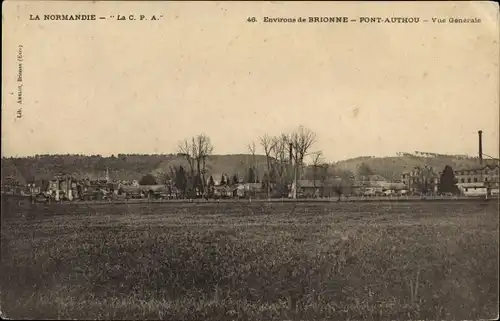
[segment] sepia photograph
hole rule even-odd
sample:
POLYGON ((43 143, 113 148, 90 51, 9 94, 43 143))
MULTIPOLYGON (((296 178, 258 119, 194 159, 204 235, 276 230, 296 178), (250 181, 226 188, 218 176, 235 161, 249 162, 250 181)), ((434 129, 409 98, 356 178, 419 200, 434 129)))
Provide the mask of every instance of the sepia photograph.
POLYGON ((1 213, 0 312, 2 319, 154 320, 497 320, 499 316, 500 23, 499 4, 491 1, 393 2, 231 1, 10 1, 2 2, 1 213))

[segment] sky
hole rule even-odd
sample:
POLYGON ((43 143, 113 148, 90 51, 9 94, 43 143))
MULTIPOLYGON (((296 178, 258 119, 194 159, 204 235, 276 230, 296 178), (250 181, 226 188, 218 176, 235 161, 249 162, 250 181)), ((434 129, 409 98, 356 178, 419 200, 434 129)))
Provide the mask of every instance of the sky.
POLYGON ((322 151, 326 159, 334 161, 360 156, 392 156, 399 152, 427 152, 478 155, 477 130, 483 130, 483 152, 497 158, 499 153, 499 27, 498 6, 488 2, 367 3, 235 2, 228 3, 206 2, 179 3, 173 2, 114 2, 34 3, 17 1, 4 3, 2 60, 2 156, 25 156, 37 154, 62 154, 175 153, 180 140, 204 133, 210 137, 216 154, 248 153, 247 145, 264 134, 277 135, 303 125, 316 133, 317 141, 310 151, 322 151), (481 24, 438 24, 429 22, 416 24, 290 24, 261 22, 266 17, 347 16, 354 19, 361 17, 418 17, 424 19, 457 17, 480 18, 481 24), (93 21, 33 21, 28 16, 47 13, 113 15, 163 15, 158 21, 117 21, 111 18, 93 21), (23 104, 17 103, 18 45, 23 45, 23 104), (247 22, 248 17, 257 17, 258 23, 247 22), (22 107, 22 118, 16 118, 18 107, 22 107))

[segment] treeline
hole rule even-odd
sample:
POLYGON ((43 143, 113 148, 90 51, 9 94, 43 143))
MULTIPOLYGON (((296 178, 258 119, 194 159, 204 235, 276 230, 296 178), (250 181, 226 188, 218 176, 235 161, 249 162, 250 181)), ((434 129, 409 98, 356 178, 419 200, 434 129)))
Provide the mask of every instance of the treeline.
POLYGON ((38 159, 53 158, 55 159, 60 158, 111 158, 109 159, 118 158, 132 158, 136 157, 145 158, 143 157, 150 158, 162 158, 176 156, 182 156, 178 154, 139 154, 135 153, 129 154, 123 154, 121 153, 119 154, 107 156, 103 156, 99 154, 90 154, 92 155, 84 154, 37 154, 32 156, 14 157, 2 157, 2 160, 7 159, 5 160, 20 159, 35 159, 40 160, 38 159))
POLYGON ((254 183, 259 182, 252 169, 249 169, 247 175, 243 178, 236 174, 231 175, 225 174, 218 176, 214 175, 210 175, 206 182, 204 182, 202 176, 197 173, 186 169, 181 165, 179 166, 170 166, 169 171, 167 172, 157 172, 156 175, 148 174, 142 177, 139 182, 140 185, 155 185, 159 184, 168 186, 170 188, 175 187, 181 197, 195 198, 202 195, 212 197, 214 194, 216 186, 231 186, 233 187, 240 183, 245 183, 249 182, 254 183))
POLYGON ((122 154, 115 156, 105 157, 98 155, 84 156, 86 155, 38 155, 33 157, 13 158, 2 158, 1 162, 2 170, 2 178, 6 175, 11 175, 13 171, 28 181, 36 179, 49 179, 58 174, 71 174, 77 176, 103 176, 106 170, 115 175, 121 176, 123 179, 128 178, 136 179, 152 171, 162 163, 178 156, 166 155, 143 155, 133 154, 131 155, 122 154))

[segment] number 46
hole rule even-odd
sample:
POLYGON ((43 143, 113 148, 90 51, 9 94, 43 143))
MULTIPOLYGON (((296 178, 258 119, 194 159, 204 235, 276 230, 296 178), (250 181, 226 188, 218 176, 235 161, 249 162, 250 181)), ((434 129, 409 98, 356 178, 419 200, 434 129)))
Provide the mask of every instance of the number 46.
POLYGON ((257 21, 255 17, 250 17, 246 20, 249 22, 256 22, 257 21))

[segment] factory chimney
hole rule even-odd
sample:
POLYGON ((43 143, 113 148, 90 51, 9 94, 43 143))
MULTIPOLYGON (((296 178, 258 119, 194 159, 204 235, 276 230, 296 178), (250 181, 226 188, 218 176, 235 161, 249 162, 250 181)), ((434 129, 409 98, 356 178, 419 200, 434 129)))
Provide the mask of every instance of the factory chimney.
POLYGON ((480 130, 478 131, 479 143, 479 160, 481 165, 483 164, 483 160, 482 143, 482 130, 480 130))

